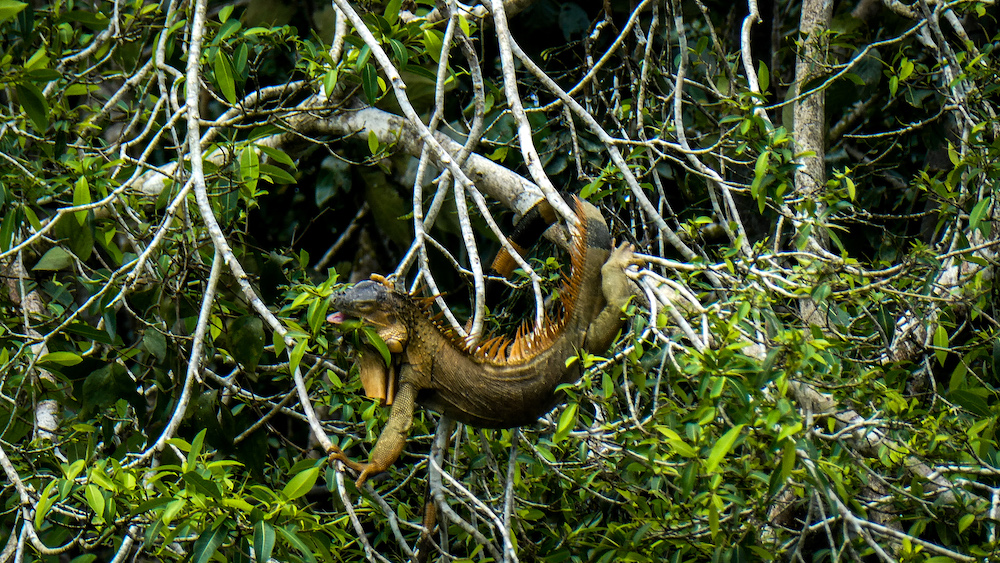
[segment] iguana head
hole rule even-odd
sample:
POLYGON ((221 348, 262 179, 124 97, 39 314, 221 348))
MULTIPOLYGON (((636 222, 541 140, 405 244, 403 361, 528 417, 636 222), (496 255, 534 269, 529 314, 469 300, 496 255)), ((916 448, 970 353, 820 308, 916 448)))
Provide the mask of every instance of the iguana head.
POLYGON ((407 326, 399 320, 402 305, 400 297, 394 290, 390 282, 380 275, 373 274, 371 280, 360 282, 335 297, 332 303, 336 311, 327 317, 327 321, 338 325, 349 319, 356 319, 375 329, 392 353, 401 353, 407 341, 408 333, 407 326))
MULTIPOLYGON (((408 329, 405 323, 400 321, 401 298, 383 276, 373 275, 371 280, 359 282, 334 298, 332 304, 336 311, 327 317, 328 322, 339 325, 350 319, 355 319, 372 328, 383 341, 390 352, 395 354, 402 353, 408 338, 408 329)), ((359 362, 361 382, 368 397, 379 400, 386 404, 392 404, 395 392, 394 374, 374 347, 366 345, 360 352, 359 362)))

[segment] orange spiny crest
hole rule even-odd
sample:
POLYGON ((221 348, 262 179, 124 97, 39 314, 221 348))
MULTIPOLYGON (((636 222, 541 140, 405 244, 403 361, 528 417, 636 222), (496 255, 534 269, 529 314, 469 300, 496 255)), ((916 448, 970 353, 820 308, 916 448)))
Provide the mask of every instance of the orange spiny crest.
MULTIPOLYGON (((460 336, 455 329, 443 320, 443 312, 439 312, 430 318, 440 332, 459 349, 482 360, 496 364, 513 364, 531 358, 554 342, 562 332, 569 316, 569 312, 573 310, 578 299, 583 281, 588 238, 587 228, 588 222, 582 203, 578 202, 576 208, 577 216, 580 222, 579 232, 575 235, 570 251, 571 274, 564 277, 559 289, 561 305, 554 319, 544 318, 541 327, 533 329, 530 322, 525 322, 518 327, 513 338, 503 335, 491 337, 473 346, 460 336)), ((421 307, 429 314, 436 296, 416 299, 421 307)))
MULTIPOLYGON (((440 295, 426 297, 413 297, 413 301, 417 304, 417 306, 425 311, 430 312, 436 300, 440 295)), ((432 318, 432 320, 435 318, 443 313, 439 313, 432 318)))

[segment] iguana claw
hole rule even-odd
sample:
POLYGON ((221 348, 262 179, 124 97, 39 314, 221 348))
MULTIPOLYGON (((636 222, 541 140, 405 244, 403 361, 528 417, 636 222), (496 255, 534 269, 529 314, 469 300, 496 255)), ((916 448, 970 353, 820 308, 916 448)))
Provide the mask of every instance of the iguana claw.
POLYGON ((344 452, 334 445, 329 451, 328 456, 328 460, 332 463, 339 461, 352 470, 360 474, 358 478, 355 482, 356 486, 359 490, 363 488, 364 484, 370 476, 380 473, 385 470, 378 468, 374 463, 359 463, 347 457, 344 452))

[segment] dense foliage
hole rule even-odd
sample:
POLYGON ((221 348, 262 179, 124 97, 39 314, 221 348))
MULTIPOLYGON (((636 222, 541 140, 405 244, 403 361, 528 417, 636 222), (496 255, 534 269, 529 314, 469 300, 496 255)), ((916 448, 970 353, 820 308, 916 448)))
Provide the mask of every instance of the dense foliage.
POLYGON ((168 560, 715 561, 984 561, 999 558, 1000 299, 995 288, 1000 152, 998 30, 994 1, 845 2, 531 1, 293 4, 271 2, 0 2, 0 469, 0 561, 168 560), (531 428, 480 431, 421 411, 403 456, 388 473, 358 490, 344 468, 325 459, 331 443, 364 460, 388 412, 362 395, 352 351, 373 337, 363 328, 341 331, 324 322, 339 285, 381 272, 436 300, 445 321, 470 338, 509 330, 546 308, 567 261, 559 232, 534 247, 500 302, 486 301, 484 269, 517 216, 545 196, 558 207, 561 190, 600 204, 616 238, 634 243, 649 265, 632 274, 638 294, 621 337, 607 358, 581 355, 587 371, 559 407, 531 428))

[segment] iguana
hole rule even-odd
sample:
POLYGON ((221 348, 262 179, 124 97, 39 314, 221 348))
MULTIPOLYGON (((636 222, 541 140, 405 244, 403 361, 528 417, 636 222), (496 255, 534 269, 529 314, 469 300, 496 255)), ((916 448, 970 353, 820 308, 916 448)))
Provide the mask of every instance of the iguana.
POLYGON ((554 407, 558 400, 557 385, 576 382, 581 375, 581 363, 566 361, 582 351, 602 355, 613 341, 623 323, 622 310, 633 293, 632 283, 625 274, 625 268, 636 262, 631 244, 623 244, 612 250, 612 241, 602 213, 589 202, 576 198, 576 211, 580 224, 570 246, 572 273, 561 286, 562 314, 555 320, 546 320, 541 328, 531 331, 522 325, 513 339, 497 336, 471 348, 449 328, 445 328, 429 314, 429 303, 396 289, 384 278, 376 274, 335 297, 333 304, 336 311, 327 320, 336 324, 353 317, 374 328, 398 362, 398 375, 375 350, 365 346, 358 357, 360 376, 366 394, 391 406, 389 421, 379 437, 367 464, 350 460, 339 448, 331 451, 331 460, 339 460, 361 474, 356 481, 359 489, 370 476, 386 470, 400 455, 406 443, 416 403, 469 425, 486 428, 510 428, 531 424, 554 407))

